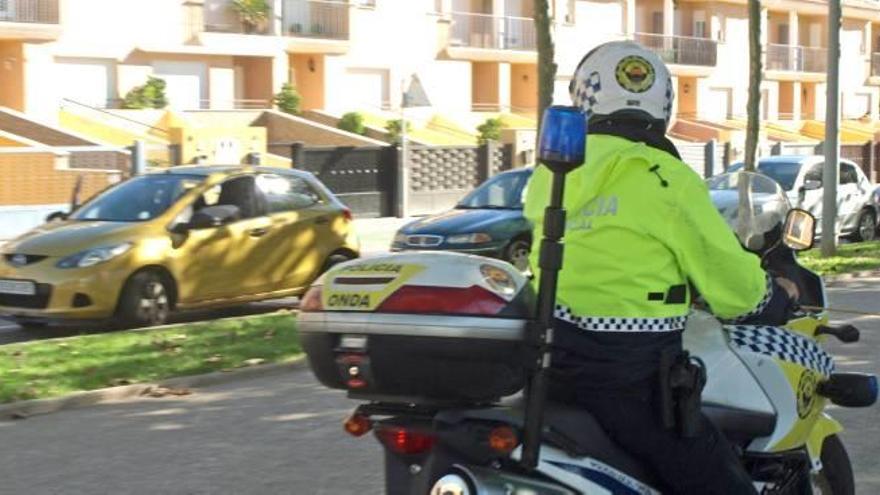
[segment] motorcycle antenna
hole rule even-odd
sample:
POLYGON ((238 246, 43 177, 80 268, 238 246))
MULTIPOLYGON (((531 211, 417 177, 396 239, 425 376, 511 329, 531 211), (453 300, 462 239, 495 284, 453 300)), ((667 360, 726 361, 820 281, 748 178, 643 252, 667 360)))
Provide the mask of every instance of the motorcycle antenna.
POLYGON ((585 114, 578 108, 566 106, 551 106, 544 112, 538 143, 538 160, 552 172, 551 194, 550 201, 544 212, 543 223, 543 236, 540 247, 539 260, 540 275, 538 289, 536 314, 529 327, 526 338, 531 347, 536 350, 526 389, 526 401, 524 435, 521 463, 526 469, 532 470, 537 466, 541 441, 551 359, 551 350, 558 273, 562 266, 563 256, 563 245, 561 241, 565 232, 566 216, 563 204, 565 180, 566 175, 584 163, 586 143, 587 121, 585 114))

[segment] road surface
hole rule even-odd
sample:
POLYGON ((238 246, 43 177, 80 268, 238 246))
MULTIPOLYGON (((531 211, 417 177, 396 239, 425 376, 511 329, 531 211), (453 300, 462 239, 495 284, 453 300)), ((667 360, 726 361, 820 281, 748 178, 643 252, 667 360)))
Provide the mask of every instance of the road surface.
MULTIPOLYGON (((144 399, 69 411, 12 422, 0 422, 0 493, 54 494, 215 494, 219 493, 366 494, 382 492, 381 455, 373 435, 355 440, 342 432, 341 421, 354 406, 342 393, 321 388, 305 370, 196 390, 194 395, 178 398, 144 399)), ((870 409, 844 409, 835 407, 828 411, 848 428, 842 436, 853 460, 859 494, 880 494, 880 415, 876 406, 870 409)), ((855 346, 831 345, 840 370, 880 373, 877 358, 880 341, 880 317, 843 318, 863 328, 863 340, 855 346)), ((875 311, 880 297, 880 278, 848 284, 848 290, 830 289, 833 305, 875 311)))

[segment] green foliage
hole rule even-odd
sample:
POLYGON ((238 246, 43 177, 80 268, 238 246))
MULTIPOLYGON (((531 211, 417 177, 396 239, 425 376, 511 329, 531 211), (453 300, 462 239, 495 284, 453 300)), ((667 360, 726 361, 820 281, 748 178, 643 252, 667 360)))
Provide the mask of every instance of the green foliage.
POLYGON ((231 8, 236 12, 244 25, 250 28, 256 28, 267 20, 271 8, 267 0, 233 0, 231 8))
POLYGON ((479 135, 477 139, 479 145, 483 145, 490 141, 496 141, 500 140, 503 126, 502 120, 499 118, 489 118, 484 123, 480 124, 477 128, 479 135))
POLYGON ((836 257, 822 258, 819 248, 809 250, 799 254, 799 262, 809 269, 823 275, 831 275, 869 270, 876 270, 880 265, 880 242, 875 241, 839 245, 836 257))
POLYGON ((291 84, 285 83, 282 87, 281 91, 274 96, 274 103, 278 109, 282 112, 295 115, 300 113, 301 96, 291 84))
POLYGON ((355 134, 364 135, 366 132, 363 115, 357 112, 348 112, 342 116, 337 125, 338 128, 355 134))
POLYGON ((133 383, 153 382, 169 378, 244 367, 260 363, 284 362, 301 354, 293 315, 285 312, 268 315, 197 323, 133 332, 113 332, 0 346, 0 403, 65 395, 72 392, 133 383))
POLYGON ((164 108, 169 104, 165 92, 166 85, 165 81, 160 78, 150 76, 146 84, 134 88, 127 93, 123 102, 123 108, 128 109, 144 109, 149 108, 160 109, 164 108))
MULTIPOLYGON (((391 120, 386 123, 385 129, 388 133, 390 141, 394 144, 400 144, 403 129, 402 124, 402 120, 398 119, 394 119, 396 120, 391 120)), ((411 131, 411 126, 408 121, 406 124, 406 131, 409 132, 411 131)))

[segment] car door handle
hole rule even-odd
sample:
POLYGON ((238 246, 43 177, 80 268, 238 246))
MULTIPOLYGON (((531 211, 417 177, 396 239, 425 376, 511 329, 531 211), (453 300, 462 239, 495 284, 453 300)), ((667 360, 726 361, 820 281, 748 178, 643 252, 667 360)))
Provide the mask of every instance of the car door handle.
POLYGON ((260 228, 256 228, 252 229, 248 232, 251 237, 260 237, 268 233, 270 228, 266 227, 258 227, 260 228))
POLYGON ((314 223, 317 225, 328 224, 330 220, 329 218, 325 216, 325 217, 317 217, 314 223))

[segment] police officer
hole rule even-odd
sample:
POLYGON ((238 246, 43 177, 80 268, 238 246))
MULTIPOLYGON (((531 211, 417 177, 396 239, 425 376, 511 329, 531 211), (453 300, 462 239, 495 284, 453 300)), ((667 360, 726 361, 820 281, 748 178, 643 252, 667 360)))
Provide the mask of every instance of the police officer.
MULTIPOLYGON (((670 72, 656 55, 631 41, 605 43, 584 56, 568 88, 573 101, 589 118, 586 164, 567 175, 564 207, 567 211, 564 260, 558 283, 551 398, 576 404, 589 410, 618 444, 653 469, 669 491, 682 494, 756 494, 751 481, 729 443, 705 417, 696 414, 697 434, 688 438, 662 424, 659 411, 660 356, 671 349, 679 351, 694 286, 717 317, 739 323, 783 324, 788 318, 796 288, 788 281, 776 281, 764 273, 758 257, 744 250, 713 205, 702 179, 683 163, 673 143, 665 135, 674 102, 670 72)), ((524 213, 533 222, 536 238, 540 237, 544 209, 550 196, 551 172, 538 166, 530 182, 524 213)), ((531 261, 537 267, 537 251, 531 261)))

